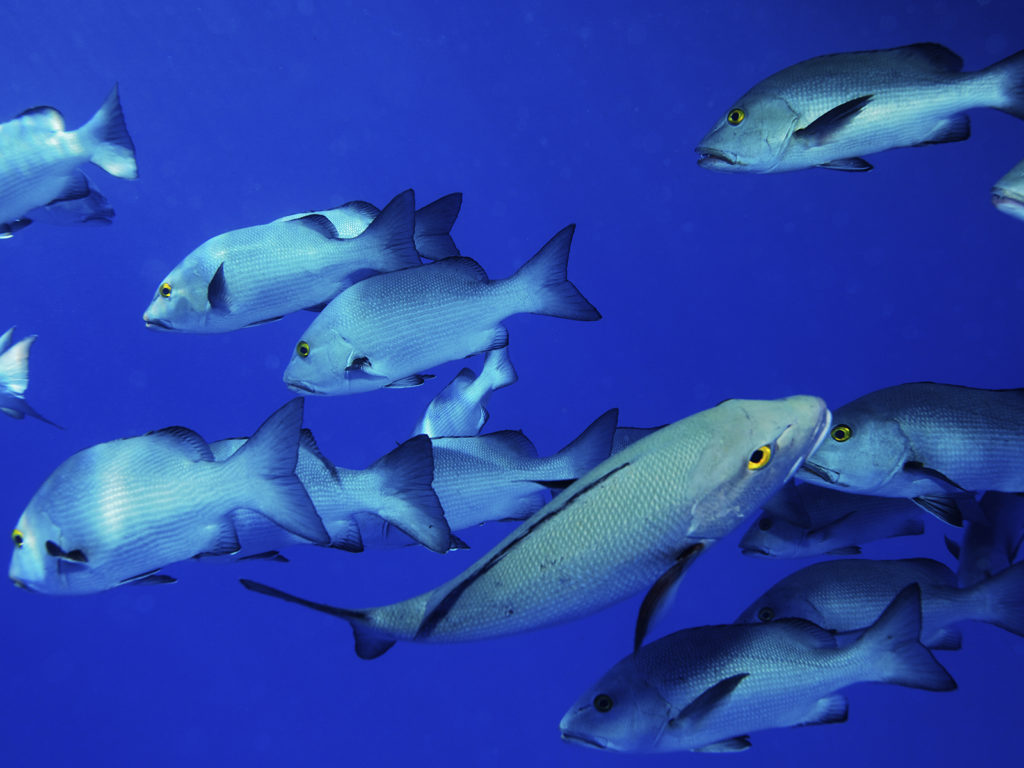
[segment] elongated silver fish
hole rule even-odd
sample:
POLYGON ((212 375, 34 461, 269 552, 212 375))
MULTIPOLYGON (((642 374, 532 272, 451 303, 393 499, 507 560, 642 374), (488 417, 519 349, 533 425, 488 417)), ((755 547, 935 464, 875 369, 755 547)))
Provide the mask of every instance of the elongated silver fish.
POLYGON ((954 625, 966 620, 987 622, 1024 636, 1024 562, 967 589, 958 589, 955 575, 946 565, 930 559, 915 558, 902 560, 839 559, 815 563, 797 571, 778 582, 757 599, 737 618, 736 623, 766 622, 788 618, 805 619, 833 632, 853 633, 873 624, 895 595, 910 584, 919 584, 922 595, 921 642, 931 648, 948 650, 961 648, 961 635, 954 625))
POLYGON ((1008 568, 1019 557, 1024 539, 1024 497, 1017 494, 1009 494, 989 491, 980 499, 980 513, 965 523, 964 533, 961 545, 947 539, 947 546, 958 560, 958 583, 963 587, 975 585, 1008 568))
POLYGON ((159 330, 198 333, 220 333, 276 320, 296 310, 321 308, 351 284, 371 274, 403 269, 421 264, 413 242, 414 196, 412 190, 401 193, 355 237, 342 237, 330 218, 319 212, 228 232, 210 239, 189 254, 161 283, 143 317, 148 328, 159 330))
POLYGON ((861 494, 912 498, 917 504, 949 523, 960 525, 963 515, 957 501, 958 495, 986 491, 1024 492, 1024 465, 1019 460, 1020 439, 1024 431, 1024 390, 990 390, 927 382, 894 385, 865 395, 837 409, 831 433, 800 471, 800 479, 815 484, 861 494))
POLYGON ((825 55, 797 63, 761 81, 735 102, 697 146, 700 166, 718 171, 768 173, 797 170, 816 166, 847 171, 867 171, 873 167, 861 156, 892 148, 960 141, 970 137, 970 123, 965 110, 988 106, 1024 118, 1024 50, 979 72, 962 73, 963 59, 938 43, 922 43, 893 49, 825 55))
POLYGON ((29 381, 28 365, 30 349, 36 338, 32 335, 12 344, 13 328, 12 326, 0 338, 0 412, 16 419, 22 419, 28 415, 55 426, 59 426, 37 412, 25 399, 29 381))
POLYGON ((70 214, 84 221, 109 220, 113 213, 102 196, 90 189, 88 179, 78 168, 90 161, 110 174, 124 179, 135 179, 137 175, 134 145, 127 131, 115 84, 103 105, 88 122, 75 131, 66 131, 62 114, 52 107, 38 107, 27 110, 13 120, 0 124, 0 238, 6 238, 31 223, 30 213, 37 208, 71 204, 63 211, 65 222, 70 214))
POLYGON ((342 292, 318 315, 299 341, 284 374, 284 382, 295 391, 322 395, 358 393, 382 388, 416 386, 424 382, 424 372, 440 364, 507 346, 509 336, 501 321, 518 313, 542 314, 578 320, 597 320, 601 316, 565 276, 574 225, 564 228, 510 278, 491 281, 477 262, 467 258, 449 258, 419 267, 369 277, 342 292))
POLYGON ((508 346, 486 352, 483 366, 478 376, 469 368, 462 369, 453 380, 429 403, 423 416, 414 429, 413 434, 424 434, 432 438, 447 437, 466 437, 478 435, 489 418, 486 406, 493 391, 511 385, 517 381, 517 376, 508 354, 508 346))
POLYGON ((40 487, 23 512, 12 536, 14 547, 8 575, 17 586, 52 594, 82 594, 96 592, 139 580, 167 580, 155 571, 168 564, 200 555, 235 553, 240 547, 233 515, 242 509, 261 513, 288 531, 314 543, 328 545, 329 537, 299 478, 295 475, 302 415, 302 399, 295 399, 276 411, 231 459, 217 463, 208 444, 195 431, 175 426, 140 436, 102 443, 80 451, 61 464, 40 487))
MULTIPOLYGON (((412 540, 438 552, 449 551, 451 536, 442 507, 432 486, 434 472, 433 453, 430 440, 423 435, 409 439, 364 470, 354 470, 336 466, 321 453, 310 431, 302 430, 296 471, 330 537, 330 546, 355 552, 364 550, 359 521, 361 515, 371 516, 385 526, 393 526, 412 540)), ((284 529, 263 514, 254 511, 243 521, 237 513, 234 520, 242 552, 255 553, 281 549, 294 544, 310 543, 305 539, 284 529)), ((243 438, 217 441, 210 446, 216 460, 223 461, 236 453, 247 441, 243 438)))
POLYGON ((435 589, 394 605, 355 611, 306 600, 245 579, 245 587, 346 619, 354 629, 357 654, 364 659, 380 656, 398 640, 426 642, 463 642, 521 632, 585 616, 648 588, 637 629, 637 641, 642 640, 648 623, 690 563, 705 548, 729 532, 790 476, 828 430, 829 412, 820 398, 797 396, 775 401, 730 400, 664 428, 599 464, 529 518, 466 571, 435 589))
POLYGON ((867 496, 836 491, 807 483, 799 484, 789 483, 765 504, 761 515, 751 526, 739 543, 744 554, 780 558, 812 557, 827 554, 859 554, 863 543, 891 537, 922 534, 924 530, 920 508, 909 499, 867 496))
POLYGON ((749 733, 772 728, 842 722, 847 720, 848 700, 836 691, 860 682, 882 682, 935 691, 954 690, 956 683, 917 638, 920 630, 920 591, 916 585, 902 591, 872 627, 855 644, 839 648, 832 634, 806 620, 783 620, 760 625, 725 625, 684 629, 649 644, 619 662, 577 700, 560 722, 562 739, 582 745, 621 752, 734 752, 750 748, 749 733))
POLYGON ((1020 220, 1024 220, 1024 159, 996 182, 991 191, 991 198, 993 203, 998 210, 1020 220))

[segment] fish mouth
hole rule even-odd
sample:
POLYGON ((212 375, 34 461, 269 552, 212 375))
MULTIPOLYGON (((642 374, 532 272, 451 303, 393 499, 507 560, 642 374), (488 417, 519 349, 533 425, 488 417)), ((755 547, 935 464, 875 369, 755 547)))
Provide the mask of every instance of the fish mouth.
POLYGON ((308 394, 315 394, 313 395, 322 394, 312 385, 304 381, 299 380, 295 381, 286 381, 286 386, 291 390, 308 394))
POLYGON ((15 587, 31 592, 35 591, 22 580, 11 576, 11 581, 15 587))
POLYGON ((561 736, 563 741, 571 742, 594 748, 603 750, 607 748, 606 744, 596 739, 586 736, 582 734, 563 730, 561 736))
POLYGON ((701 145, 694 150, 699 154, 698 163, 699 166, 713 169, 716 168, 738 166, 741 164, 736 155, 732 153, 712 147, 701 145))
POLYGON ((839 480, 839 473, 824 466, 816 463, 809 460, 805 460, 799 471, 805 471, 832 485, 840 485, 839 480))
POLYGON ((151 318, 144 316, 143 319, 146 326, 148 328, 156 330, 166 330, 171 331, 175 330, 174 327, 165 321, 157 318, 151 318))
POLYGON ((991 198, 993 205, 999 210, 1012 216, 1019 218, 1024 218, 1024 202, 1020 195, 1009 193, 1008 191, 996 188, 992 190, 991 198))
POLYGON ((758 547, 751 547, 741 547, 742 554, 755 557, 772 557, 768 551, 758 547))

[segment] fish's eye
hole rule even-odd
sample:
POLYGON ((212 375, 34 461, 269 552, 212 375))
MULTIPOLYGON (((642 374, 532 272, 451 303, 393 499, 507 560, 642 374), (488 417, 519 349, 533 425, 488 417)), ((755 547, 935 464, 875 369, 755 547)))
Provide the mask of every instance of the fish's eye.
POLYGON ((844 442, 848 440, 852 437, 852 429, 847 425, 841 424, 832 428, 830 434, 831 438, 837 442, 844 442))
POLYGON ((599 712, 606 713, 612 709, 614 705, 612 698, 609 695, 601 693, 594 697, 593 704, 594 708, 599 712))
POLYGON ((775 616, 775 613, 773 609, 767 606, 760 608, 757 614, 758 619, 763 622, 768 622, 772 621, 775 616))
POLYGON ((770 445, 763 445, 754 451, 750 456, 748 463, 748 469, 753 470, 761 469, 770 462, 772 452, 770 445))
POLYGON ((158 290, 160 296, 164 298, 170 298, 172 294, 172 286, 167 282, 163 282, 160 286, 158 290))
POLYGON ((24 543, 24 536, 22 532, 18 529, 14 529, 12 533, 12 542, 16 548, 21 548, 24 543))
POLYGON ((758 528, 763 531, 767 531, 771 529, 773 524, 773 519, 770 517, 762 517, 758 522, 758 528))
POLYGON ((296 352, 300 358, 304 358, 308 357, 310 353, 310 345, 304 341, 300 341, 296 347, 296 352))
POLYGON ((745 111, 739 108, 734 108, 727 114, 727 122, 731 125, 739 125, 745 118, 745 111))

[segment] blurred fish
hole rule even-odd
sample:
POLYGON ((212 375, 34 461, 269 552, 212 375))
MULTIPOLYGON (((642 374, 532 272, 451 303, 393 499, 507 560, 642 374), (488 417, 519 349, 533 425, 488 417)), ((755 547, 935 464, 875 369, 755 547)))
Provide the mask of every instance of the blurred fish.
POLYGON ((947 544, 958 561, 958 582, 963 587, 974 585, 1008 568, 1019 557, 1024 539, 1024 498, 1016 494, 1008 494, 989 491, 980 500, 980 514, 966 523, 962 543, 957 545, 947 539, 947 544))
POLYGON ((961 141, 970 137, 970 123, 963 111, 979 107, 991 107, 1024 118, 1024 50, 979 72, 962 73, 963 61, 957 54, 936 43, 922 43, 897 48, 819 56, 789 67, 759 82, 728 110, 696 148, 701 167, 728 172, 774 173, 817 166, 846 171, 867 171, 873 167, 860 156, 892 148, 961 141))
POLYGON ((413 434, 424 434, 431 438, 448 437, 469 437, 478 435, 489 418, 486 406, 493 391, 511 385, 517 381, 517 375, 511 363, 507 346, 486 352, 483 366, 478 376, 469 368, 462 369, 453 380, 428 405, 423 417, 414 429, 413 434))
POLYGON ((991 199, 997 209, 1015 218, 1024 220, 1024 159, 996 182, 991 191, 991 199))
POLYGON ((637 627, 636 640, 641 640, 653 615, 672 594, 687 565, 707 547, 726 534, 786 480, 828 430, 829 412, 820 398, 799 396, 775 401, 731 400, 670 425, 602 462, 529 518, 471 567, 438 588, 399 603, 363 610, 351 610, 309 601, 249 580, 241 581, 247 588, 344 618, 353 626, 357 654, 364 659, 380 656, 398 640, 426 642, 463 642, 521 632, 585 616, 650 587, 637 627))
POLYGON ((830 436, 800 470, 800 479, 811 483, 869 495, 912 498, 918 505, 947 522, 960 525, 963 517, 957 497, 966 498, 970 493, 991 490, 1024 493, 1024 464, 1019 461, 1020 440, 1024 430, 1024 389, 990 390, 927 382, 896 385, 863 396, 836 410, 830 436))
POLYGON ((848 701, 836 691, 860 682, 880 682, 936 691, 954 690, 956 683, 918 639, 920 628, 920 593, 916 585, 903 590, 858 642, 840 649, 831 633, 803 620, 783 620, 761 625, 725 625, 685 629, 659 639, 620 661, 572 705, 559 724, 564 741, 621 752, 665 752, 687 750, 702 752, 734 752, 750 748, 749 733, 770 728, 843 722, 847 719, 848 701))
POLYGON ((413 243, 414 193, 411 189, 396 196, 360 234, 350 238, 342 237, 330 218, 318 212, 223 233, 203 243, 174 268, 161 283, 142 319, 150 329, 196 333, 221 333, 276 320, 289 313, 305 309, 319 309, 353 283, 369 275, 416 266, 421 263, 413 243))
POLYGON ((276 411, 231 459, 217 463, 209 446, 197 433, 183 427, 170 427, 140 436, 102 443, 80 451, 61 464, 40 487, 22 514, 12 537, 14 546, 8 575, 17 586, 52 594, 81 594, 97 592, 135 581, 166 581, 170 578, 155 572, 170 563, 201 555, 234 553, 241 548, 233 515, 240 510, 257 511, 293 534, 318 544, 330 543, 327 533, 295 471, 303 408, 301 399, 295 399, 276 411))
MULTIPOLYGON (((302 429, 296 471, 330 537, 330 546, 354 552, 362 551, 363 545, 358 519, 360 515, 369 515, 387 526, 393 526, 413 540, 437 552, 447 552, 450 545, 450 531, 441 506, 432 486, 434 471, 433 453, 430 440, 424 436, 415 437, 403 443, 365 470, 352 470, 336 466, 321 453, 310 431, 302 429)), ((243 520, 238 512, 234 518, 242 552, 261 552, 281 549, 293 544, 310 543, 305 539, 287 531, 262 514, 254 511, 243 520)), ((247 441, 243 438, 216 441, 210 445, 215 459, 222 462, 235 454, 247 441)))
POLYGON ((59 426, 35 411, 25 398, 29 376, 28 371, 29 355, 31 347, 37 337, 33 334, 12 345, 13 326, 0 337, 0 412, 16 419, 23 419, 26 414, 59 428, 59 426))
POLYGON ((501 321, 513 315, 523 313, 542 314, 578 320, 597 320, 601 316, 565 276, 574 225, 570 225, 556 235, 509 279, 490 281, 481 266, 469 258, 449 258, 416 268, 371 277, 340 293, 312 323, 296 346, 283 379, 295 391, 323 395, 359 393, 387 387, 412 387, 424 383, 424 371, 444 363, 506 346, 509 336, 501 321))
POLYGON ((24 111, 16 118, 0 125, 0 238, 7 238, 33 221, 27 215, 35 209, 79 201, 63 212, 65 219, 70 210, 84 211, 86 220, 98 216, 108 220, 113 213, 102 196, 90 189, 88 179, 78 168, 90 161, 111 175, 133 180, 137 175, 134 145, 127 131, 115 84, 103 105, 87 123, 75 131, 66 131, 62 114, 53 107, 37 107, 24 111))
POLYGON ((924 530, 920 508, 908 499, 867 496, 836 491, 805 483, 799 485, 788 483, 764 505, 762 514, 742 537, 740 546, 744 554, 782 558, 812 557, 827 554, 860 554, 860 544, 890 537, 922 534, 924 530))
POLYGON ((1024 636, 1024 562, 993 578, 966 589, 958 589, 955 576, 949 568, 935 560, 915 558, 903 560, 870 560, 852 559, 830 560, 813 564, 797 571, 777 583, 755 601, 737 618, 736 623, 765 622, 788 618, 806 619, 830 631, 854 634, 873 623, 897 593, 910 584, 919 584, 922 595, 921 643, 933 649, 954 650, 961 647, 961 633, 952 626, 965 619, 986 622, 1024 636))
MULTIPOLYGON (((421 257, 431 260, 460 256, 459 252, 449 233, 461 209, 462 193, 451 193, 415 211, 413 238, 415 248, 421 257)), ((289 215, 275 220, 279 222, 299 219, 312 215, 321 215, 329 220, 341 238, 354 238, 363 233, 382 212, 375 205, 362 201, 352 201, 332 209, 289 215)))

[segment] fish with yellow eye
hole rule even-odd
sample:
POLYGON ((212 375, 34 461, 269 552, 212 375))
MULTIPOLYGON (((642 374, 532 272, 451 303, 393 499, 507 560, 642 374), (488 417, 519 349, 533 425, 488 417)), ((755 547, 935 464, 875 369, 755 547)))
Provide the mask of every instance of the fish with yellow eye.
POLYGON ((932 42, 890 49, 819 56, 791 66, 759 82, 730 107, 696 148, 701 167, 724 172, 771 173, 817 167, 846 171, 866 171, 873 168, 862 156, 893 148, 967 140, 971 131, 966 109, 991 107, 1024 119, 1024 50, 979 72, 961 72, 963 60, 951 50, 932 42))
POLYGON ((44 593, 69 595, 98 592, 128 583, 170 580, 156 571, 166 565, 200 555, 227 554, 240 550, 238 516, 261 514, 286 531, 314 543, 327 544, 331 540, 296 472, 302 415, 302 400, 296 398, 271 415, 250 439, 227 460, 217 462, 209 445, 196 432, 176 426, 138 436, 96 444, 71 456, 52 472, 33 496, 16 524, 8 576, 16 585, 44 593))
POLYGON ((703 550, 730 532, 784 483, 821 440, 830 425, 830 412, 818 397, 798 396, 772 401, 731 400, 653 432, 595 466, 531 516, 467 570, 433 590, 393 605, 355 610, 307 600, 255 582, 242 580, 248 589, 334 615, 352 624, 358 655, 364 659, 379 656, 399 640, 438 643, 465 642, 526 631, 582 617, 648 589, 636 627, 635 642, 640 645, 654 616, 671 598, 684 571, 703 550))
POLYGON ((25 399, 29 381, 28 367, 30 349, 37 336, 30 336, 12 344, 13 328, 12 326, 0 338, 0 412, 16 419, 22 419, 28 415, 52 425, 59 426, 37 412, 25 399))
POLYGON ((835 425, 827 438, 799 472, 800 480, 857 494, 908 498, 946 522, 959 526, 963 520, 962 500, 982 491, 1024 492, 1024 463, 1020 462, 1021 441, 1024 430, 1024 389, 992 390, 929 382, 895 385, 865 395, 835 410, 835 425))
POLYGON ((451 194, 415 212, 413 190, 408 190, 396 196, 382 211, 360 200, 328 210, 286 216, 266 224, 237 229, 212 237, 190 253, 162 280, 142 319, 152 330, 194 333, 220 333, 269 322, 303 309, 319 310, 344 289, 367 276, 420 265, 420 254, 436 259, 459 255, 449 233, 461 206, 461 194, 451 194))

